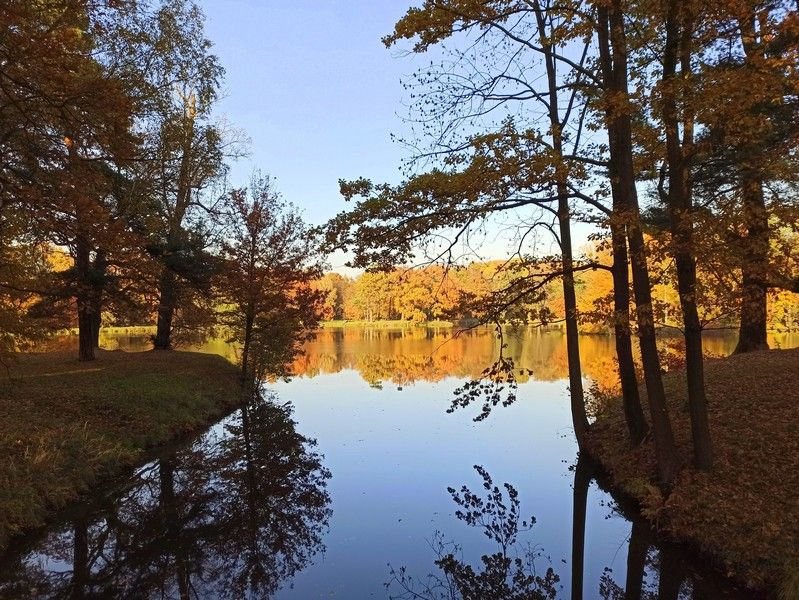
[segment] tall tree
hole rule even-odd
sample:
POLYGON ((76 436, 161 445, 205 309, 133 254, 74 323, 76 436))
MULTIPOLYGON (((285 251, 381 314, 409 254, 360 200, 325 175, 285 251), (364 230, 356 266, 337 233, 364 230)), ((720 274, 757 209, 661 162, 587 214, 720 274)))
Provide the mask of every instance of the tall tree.
MULTIPOLYGON (((630 247, 634 245, 637 251, 635 262, 639 281, 645 275, 641 265, 641 248, 637 237, 639 229, 634 226, 637 201, 635 196, 634 173, 631 168, 632 154, 630 116, 625 110, 630 108, 627 97, 627 46, 620 6, 616 4, 598 4, 596 11, 597 44, 599 53, 599 69, 603 93, 603 119, 608 132, 610 156, 607 163, 612 199, 612 209, 609 221, 611 236, 615 341, 623 403, 631 441, 639 444, 648 432, 648 426, 643 413, 632 351, 630 308, 630 284, 628 250, 628 234, 636 236, 630 247), (629 231, 626 224, 631 218, 633 226, 629 231)), ((657 408, 661 402, 658 394, 656 353, 653 349, 653 331, 645 324, 639 331, 645 341, 640 347, 646 366, 645 371, 653 385, 653 394, 648 394, 651 409, 653 400, 657 408)), ((663 410, 659 409, 654 417, 659 436, 668 447, 668 429, 665 423, 663 410)), ((638 312, 646 315, 646 303, 642 302, 638 312)))
POLYGON ((694 237, 694 207, 691 180, 691 156, 695 133, 694 103, 689 86, 680 83, 690 80, 693 71, 694 43, 697 8, 691 2, 665 1, 664 6, 665 41, 663 51, 662 75, 660 84, 661 120, 665 135, 668 190, 664 194, 671 226, 672 250, 676 265, 677 281, 683 320, 686 349, 686 372, 695 466, 702 470, 711 470, 713 463, 713 452, 708 419, 704 377, 704 359, 702 347, 702 329, 697 306, 696 259, 694 237))
MULTIPOLYGON (((580 364, 574 272, 586 266, 576 264, 571 238, 571 222, 576 198, 591 198, 578 192, 584 175, 579 163, 569 160, 581 145, 585 106, 579 102, 579 89, 591 75, 585 64, 588 46, 570 25, 574 7, 536 1, 526 3, 442 1, 431 0, 409 11, 385 40, 387 47, 403 39, 415 39, 414 52, 425 52, 433 45, 454 44, 452 60, 423 70, 418 79, 418 121, 435 134, 426 158, 440 158, 443 168, 410 179, 399 189, 373 188, 383 199, 364 203, 352 213, 351 226, 360 221, 358 244, 386 243, 385 232, 372 236, 379 228, 365 223, 382 218, 400 226, 388 244, 405 249, 411 239, 419 250, 424 239, 439 241, 444 230, 455 230, 450 243, 432 257, 450 264, 460 238, 472 238, 476 232, 503 212, 518 213, 518 247, 511 251, 522 260, 509 266, 510 273, 525 264, 505 289, 499 290, 483 312, 485 320, 493 320, 512 305, 534 298, 554 277, 562 281, 569 358, 569 383, 574 429, 581 444, 588 428, 580 364), (557 258, 536 259, 527 243, 536 238, 538 228, 552 233, 560 250, 557 258), (518 113, 497 126, 487 117, 504 109, 518 113), (570 60, 561 49, 571 44, 578 58, 570 60), (485 127, 489 133, 473 134, 477 127, 485 127), (542 73, 543 86, 536 79, 542 73)), ((342 189, 347 197, 374 190, 346 184, 342 189)), ((332 226, 338 234, 344 233, 345 217, 332 226)))
POLYGON ((696 78, 695 91, 698 119, 702 127, 697 134, 697 163, 694 174, 699 200, 712 211, 711 232, 715 226, 725 243, 718 248, 728 262, 730 271, 739 271, 741 291, 738 353, 768 348, 767 335, 767 300, 770 287, 799 292, 799 279, 782 259, 787 252, 774 251, 773 245, 780 240, 779 229, 785 227, 796 229, 798 222, 794 188, 799 180, 799 166, 796 159, 797 121, 797 58, 799 54, 799 36, 795 34, 796 13, 792 2, 776 0, 765 2, 727 2, 713 13, 716 35, 700 47, 703 68, 696 78), (716 102, 721 94, 726 102, 716 102))
POLYGON ((133 108, 127 83, 115 74, 106 32, 116 29, 114 22, 127 23, 135 7, 129 3, 60 0, 46 3, 4 2, 0 15, 4 23, 0 96, 0 126, 2 133, 0 209, 17 204, 39 239, 69 247, 75 260, 70 294, 76 299, 80 336, 79 358, 93 360, 93 335, 96 286, 92 276, 92 265, 100 240, 114 229, 108 226, 109 182, 106 176, 108 166, 132 156, 131 120, 133 108))
MULTIPOLYGON (((624 7, 621 0, 597 7, 597 38, 600 50, 603 99, 602 110, 608 137, 608 168, 613 199, 613 212, 611 219, 613 226, 624 228, 629 246, 639 342, 656 451, 659 476, 662 483, 669 486, 680 469, 679 459, 668 413, 657 348, 651 283, 642 228, 634 162, 633 107, 630 102, 629 79, 629 52, 624 7)), ((625 293, 614 288, 623 285, 624 280, 618 264, 613 293, 625 293)), ((617 256, 621 256, 622 248, 620 233, 617 228, 614 244, 617 256)))
POLYGON ((207 245, 209 239, 207 217, 214 212, 215 196, 204 192, 226 174, 225 159, 241 152, 240 139, 213 120, 212 114, 223 72, 204 32, 204 16, 195 3, 188 0, 167 0, 154 15, 148 33, 154 50, 149 61, 149 70, 144 76, 146 92, 143 117, 145 140, 143 160, 137 175, 151 199, 153 218, 150 223, 148 251, 162 263, 157 283, 158 303, 157 330, 154 339, 155 349, 171 349, 174 316, 183 298, 190 296, 186 287, 208 291, 214 263, 209 259, 207 245))

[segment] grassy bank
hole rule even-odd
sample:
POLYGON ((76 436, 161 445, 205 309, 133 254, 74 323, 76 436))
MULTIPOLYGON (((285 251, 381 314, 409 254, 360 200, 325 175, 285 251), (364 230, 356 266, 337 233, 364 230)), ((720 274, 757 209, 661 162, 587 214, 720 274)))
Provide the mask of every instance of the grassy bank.
POLYGON ((184 352, 154 353, 100 352, 95 362, 79 363, 72 352, 23 355, 11 365, 10 378, 4 376, 0 382, 0 548, 9 536, 42 524, 48 513, 75 499, 100 477, 113 475, 136 463, 145 450, 201 427, 233 408, 238 399, 236 367, 219 356, 184 352))
MULTIPOLYGON (((692 544, 712 559, 731 576, 751 587, 781 592, 785 598, 799 598, 799 387, 799 349, 753 353, 706 361, 706 379, 711 427, 716 455, 715 470, 707 475, 688 469, 681 475, 673 491, 665 500, 653 482, 655 478, 654 452, 651 442, 632 452, 627 445, 625 424, 620 403, 614 402, 602 409, 591 435, 591 451, 605 465, 616 485, 639 501, 646 516, 671 537, 692 544)), ((673 372, 664 377, 675 434, 683 459, 689 462, 691 454, 690 428, 684 372, 673 372)))

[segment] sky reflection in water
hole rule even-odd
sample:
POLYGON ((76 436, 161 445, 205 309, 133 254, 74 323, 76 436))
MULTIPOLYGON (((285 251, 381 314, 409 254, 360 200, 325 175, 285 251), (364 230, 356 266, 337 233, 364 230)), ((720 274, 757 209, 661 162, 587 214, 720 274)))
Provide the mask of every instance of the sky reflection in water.
MULTIPOLYGON (((92 502, 65 512, 49 530, 18 541, 0 561, 0 597, 257 598, 409 598, 406 579, 423 598, 577 598, 582 587, 584 598, 735 598, 735 592, 706 571, 697 560, 672 547, 657 546, 646 526, 624 518, 634 513, 618 506, 593 478, 591 465, 578 461, 570 425, 565 381, 565 344, 560 334, 528 332, 508 340, 510 354, 534 375, 520 383, 517 403, 496 411, 483 423, 472 422, 478 408, 446 414, 454 389, 468 377, 477 376, 496 355, 497 343, 490 331, 474 331, 442 346, 447 332, 348 329, 322 332, 295 366, 298 378, 269 385, 269 398, 233 415, 190 445, 167 451, 117 488, 100 491, 92 502), (466 486, 480 497, 488 494, 474 465, 481 465, 512 507, 505 481, 518 493, 518 518, 536 517, 531 529, 514 535, 508 554, 522 559, 519 586, 513 590, 493 556, 502 546, 479 525, 498 519, 490 508, 476 520, 464 519, 447 488, 466 486), (431 575, 447 585, 430 588, 431 575)), ((586 374, 602 383, 613 381, 612 338, 594 335, 581 340, 586 374)), ((722 354, 734 344, 730 337, 714 336, 707 344, 711 352, 722 354)), ((105 343, 135 350, 147 340, 116 337, 105 343)), ((774 342, 796 345, 788 338, 774 342)))

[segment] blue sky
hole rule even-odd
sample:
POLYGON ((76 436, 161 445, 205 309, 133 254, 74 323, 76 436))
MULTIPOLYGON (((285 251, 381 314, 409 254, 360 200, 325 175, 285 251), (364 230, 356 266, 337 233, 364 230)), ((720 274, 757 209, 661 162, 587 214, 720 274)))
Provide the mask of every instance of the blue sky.
MULTIPOLYGON (((400 116, 407 114, 408 93, 400 82, 435 57, 408 54, 409 42, 387 50, 380 40, 416 1, 404 0, 197 0, 207 16, 206 30, 226 71, 224 94, 217 111, 251 138, 251 155, 233 166, 230 185, 246 185, 254 167, 275 177, 280 193, 302 209, 307 222, 320 224, 348 207, 338 192, 338 178, 352 179, 363 176, 378 182, 399 183, 401 162, 410 152, 390 139, 391 134, 407 135, 410 129, 400 116)), ((509 249, 501 225, 494 224, 480 246, 479 258, 500 257, 509 249)), ((581 248, 592 229, 582 223, 574 226, 575 248, 581 248)), ((545 254, 555 253, 554 241, 547 239, 536 251, 545 254)), ((330 257, 330 267, 343 272, 344 255, 330 257)))
POLYGON ((353 1, 349 0, 198 0, 207 17, 207 33, 226 70, 225 95, 217 111, 246 132, 251 139, 251 156, 232 167, 231 184, 245 185, 254 166, 274 176, 283 196, 303 209, 306 219, 314 224, 323 222, 347 206, 338 193, 338 179, 365 176, 378 181, 399 182, 399 168, 406 151, 390 140, 390 134, 402 132, 406 127, 397 115, 403 113, 401 76, 411 74, 423 59, 419 57, 401 57, 396 50, 387 50, 380 40, 409 7, 408 0, 353 1))

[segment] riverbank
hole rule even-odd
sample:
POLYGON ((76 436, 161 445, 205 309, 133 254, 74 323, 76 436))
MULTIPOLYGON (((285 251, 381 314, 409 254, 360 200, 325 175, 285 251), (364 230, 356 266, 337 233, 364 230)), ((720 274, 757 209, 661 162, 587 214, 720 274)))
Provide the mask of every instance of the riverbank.
POLYGON ((9 536, 42 524, 49 513, 74 500, 100 478, 114 475, 135 464, 144 451, 202 427, 231 410, 238 402, 238 369, 220 356, 188 352, 144 352, 132 353, 99 351, 96 362, 78 363, 73 351, 22 355, 10 365, 10 371, 0 379, 0 547, 4 546, 9 536))
MULTIPOLYGON (((665 501, 656 485, 654 453, 651 442, 631 451, 627 443, 626 428, 620 402, 602 407, 590 437, 590 450, 609 472, 614 484, 641 504, 643 514, 668 536, 690 544, 715 561, 730 576, 752 588, 781 592, 785 598, 799 598, 799 437, 799 349, 751 353, 706 361, 705 369, 710 421, 716 457, 714 472, 705 475, 686 468, 665 501)), ((684 373, 680 371, 664 375, 670 413, 682 458, 687 462, 691 455, 690 426, 684 373)))

